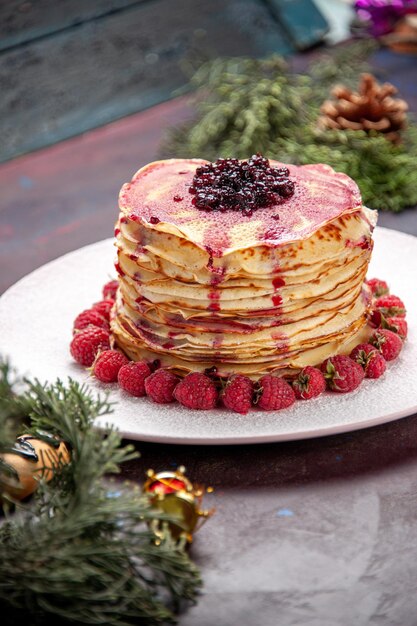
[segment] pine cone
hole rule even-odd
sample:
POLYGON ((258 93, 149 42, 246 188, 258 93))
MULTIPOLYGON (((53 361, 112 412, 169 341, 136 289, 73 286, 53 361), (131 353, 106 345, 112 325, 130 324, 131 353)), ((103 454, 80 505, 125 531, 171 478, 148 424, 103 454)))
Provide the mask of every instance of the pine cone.
POLYGON ((406 113, 408 106, 404 100, 392 97, 398 91, 391 83, 378 84, 374 76, 370 74, 362 74, 358 92, 353 91, 344 86, 337 86, 331 91, 336 100, 326 100, 321 107, 322 115, 319 119, 319 127, 327 129, 331 129, 376 131, 384 134, 386 138, 395 143, 400 142, 400 131, 405 125, 407 117, 406 113))

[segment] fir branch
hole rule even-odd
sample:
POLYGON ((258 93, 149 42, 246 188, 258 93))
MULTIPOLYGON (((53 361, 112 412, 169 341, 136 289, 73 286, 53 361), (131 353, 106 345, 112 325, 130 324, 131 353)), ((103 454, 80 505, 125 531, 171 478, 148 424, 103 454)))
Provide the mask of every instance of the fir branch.
MULTIPOLYGON (((120 447, 121 437, 112 429, 100 430, 93 427, 94 418, 111 410, 107 398, 96 398, 84 387, 70 380, 66 386, 59 380, 53 386, 27 381, 28 389, 22 394, 13 396, 13 409, 25 407, 31 426, 24 430, 47 441, 53 436, 63 439, 71 450, 70 464, 58 463, 53 480, 48 483, 41 480, 34 498, 15 515, 7 519, 0 528, 0 602, 12 623, 30 613, 31 623, 44 623, 50 615, 59 616, 68 623, 124 626, 140 623, 153 625, 175 622, 174 611, 185 601, 194 601, 201 582, 198 570, 180 544, 174 542, 167 531, 158 547, 148 525, 157 520, 166 520, 167 516, 156 512, 138 487, 104 480, 105 475, 118 473, 120 464, 137 456, 132 446, 120 447)), ((0 411, 7 413, 11 405, 2 397, 0 401, 0 411)), ((0 383, 12 393, 4 375, 0 383)))

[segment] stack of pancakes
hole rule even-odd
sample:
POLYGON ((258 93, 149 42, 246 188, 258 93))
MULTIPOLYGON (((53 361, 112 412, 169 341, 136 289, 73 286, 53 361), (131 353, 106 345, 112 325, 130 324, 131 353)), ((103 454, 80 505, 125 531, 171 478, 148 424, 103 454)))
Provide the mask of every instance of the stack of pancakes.
MULTIPOLYGON (((376 213, 362 206, 359 190, 350 178, 324 165, 288 166, 295 185, 294 195, 276 206, 258 209, 248 216, 239 211, 203 211, 196 208, 189 190, 197 167, 207 162, 195 159, 173 159, 153 163, 142 168, 120 191, 120 216, 116 226, 117 268, 120 284, 111 324, 117 343, 132 360, 154 360, 182 375, 216 366, 219 375, 241 373, 256 378, 267 372, 289 374, 307 365, 316 365, 332 354, 346 353, 368 336, 367 317, 371 298, 364 281, 372 250, 372 233, 376 220, 376 213)), ((270 161, 271 166, 282 167, 281 163, 270 161)))

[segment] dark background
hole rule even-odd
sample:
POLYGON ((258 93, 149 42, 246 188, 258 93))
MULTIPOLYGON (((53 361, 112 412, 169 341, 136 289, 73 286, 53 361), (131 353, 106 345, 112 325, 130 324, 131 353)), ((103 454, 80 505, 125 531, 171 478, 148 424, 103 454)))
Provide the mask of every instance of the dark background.
POLYGON ((0 161, 56 142, 167 100, 189 80, 187 69, 206 58, 242 55, 263 56, 275 53, 288 54, 320 42, 328 28, 325 20, 309 0, 287 2, 276 0, 43 0, 28 2, 5 0, 0 5, 0 135, 0 161))

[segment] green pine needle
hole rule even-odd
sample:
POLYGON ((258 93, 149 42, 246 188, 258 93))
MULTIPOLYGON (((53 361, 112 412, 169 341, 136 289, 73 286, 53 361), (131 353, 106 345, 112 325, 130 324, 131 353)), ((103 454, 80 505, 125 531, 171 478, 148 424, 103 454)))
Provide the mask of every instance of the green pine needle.
POLYGON ((57 463, 53 480, 49 484, 41 480, 37 491, 29 503, 20 505, 16 513, 8 514, 0 528, 0 605, 2 609, 2 625, 20 622, 47 624, 58 616, 69 623, 126 626, 133 624, 157 625, 175 622, 175 612, 187 601, 195 601, 201 582, 199 572, 186 553, 182 544, 174 542, 167 528, 161 545, 154 545, 154 536, 146 523, 158 519, 163 523, 168 517, 157 513, 137 486, 122 485, 107 476, 119 472, 120 464, 137 456, 132 445, 121 447, 121 438, 114 429, 99 430, 92 427, 97 416, 108 414, 110 407, 106 397, 96 399, 88 389, 71 380, 65 385, 59 381, 49 386, 27 381, 27 389, 22 393, 14 395, 8 367, 3 364, 0 379, 0 449, 5 449, 13 443, 15 435, 24 431, 46 440, 54 435, 65 441, 71 450, 71 464, 57 463), (10 416, 21 415, 20 427, 4 428, 10 416))

